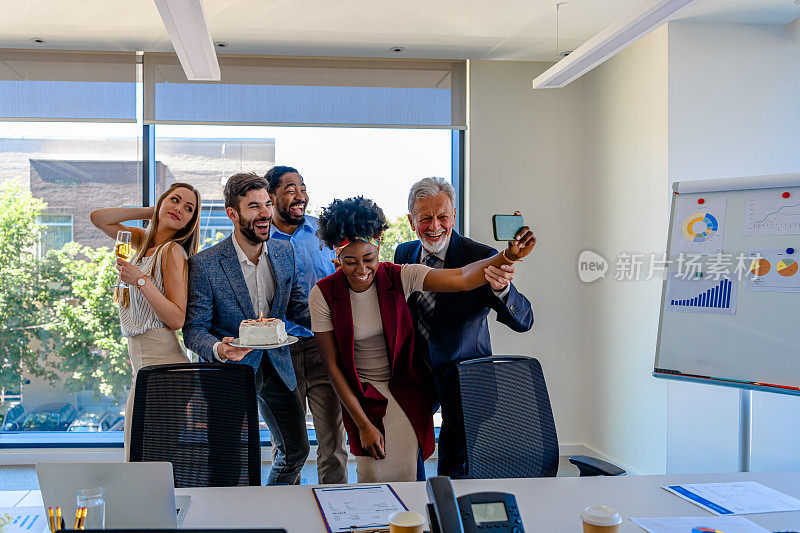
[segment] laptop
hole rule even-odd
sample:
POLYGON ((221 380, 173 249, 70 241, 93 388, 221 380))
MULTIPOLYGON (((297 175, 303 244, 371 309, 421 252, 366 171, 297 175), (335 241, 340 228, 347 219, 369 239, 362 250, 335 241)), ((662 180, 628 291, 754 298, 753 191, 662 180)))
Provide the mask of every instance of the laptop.
POLYGON ((82 488, 104 487, 105 491, 105 527, 109 529, 152 528, 176 528, 182 521, 190 501, 190 496, 175 496, 172 466, 170 462, 127 462, 123 463, 37 463, 36 471, 45 508, 61 506, 62 516, 74 517, 77 505, 75 495, 82 488))

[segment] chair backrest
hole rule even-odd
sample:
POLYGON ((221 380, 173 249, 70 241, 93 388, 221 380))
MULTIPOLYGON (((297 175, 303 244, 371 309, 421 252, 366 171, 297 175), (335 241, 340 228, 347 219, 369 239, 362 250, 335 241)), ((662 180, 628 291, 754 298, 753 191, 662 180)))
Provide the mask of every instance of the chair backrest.
POLYGON ((557 474, 559 456, 557 435, 548 394, 540 363, 535 358, 519 356, 493 356, 464 361, 457 365, 464 418, 467 450, 467 478, 551 477, 557 474))
POLYGON ((242 364, 184 363, 144 367, 138 371, 135 385, 131 432, 130 461, 167 461, 173 464, 175 487, 198 487, 261 485, 259 433, 254 374, 252 367, 242 364))

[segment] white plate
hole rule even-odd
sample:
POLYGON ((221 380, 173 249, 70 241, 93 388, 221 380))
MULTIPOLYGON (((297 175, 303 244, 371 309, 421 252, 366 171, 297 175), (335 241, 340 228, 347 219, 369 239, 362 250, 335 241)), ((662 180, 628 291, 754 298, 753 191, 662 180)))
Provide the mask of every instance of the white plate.
POLYGON ((257 349, 263 350, 266 349, 274 349, 290 345, 295 343, 299 340, 297 337, 289 335, 286 341, 278 344, 260 345, 248 345, 240 344, 239 338, 235 338, 233 342, 230 343, 231 346, 237 347, 257 349))

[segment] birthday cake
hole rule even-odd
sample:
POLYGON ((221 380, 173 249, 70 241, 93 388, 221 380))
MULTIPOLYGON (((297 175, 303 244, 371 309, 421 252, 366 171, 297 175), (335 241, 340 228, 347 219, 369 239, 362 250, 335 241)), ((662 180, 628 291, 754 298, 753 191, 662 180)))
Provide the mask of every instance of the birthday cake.
POLYGON ((251 346, 262 346, 278 344, 285 342, 288 338, 285 327, 285 323, 281 320, 276 318, 262 318, 260 319, 247 319, 241 322, 239 329, 239 341, 242 345, 251 346))

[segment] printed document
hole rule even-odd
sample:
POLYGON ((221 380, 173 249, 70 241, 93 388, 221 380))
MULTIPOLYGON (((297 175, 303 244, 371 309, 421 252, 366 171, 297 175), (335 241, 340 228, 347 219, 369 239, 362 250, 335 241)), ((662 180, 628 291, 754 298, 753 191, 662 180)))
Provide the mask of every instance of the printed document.
POLYGON ((757 482, 740 482, 691 484, 665 486, 661 487, 717 515, 729 515, 800 511, 800 500, 770 488, 757 482))
POLYGON ((686 533, 709 532, 744 533, 772 533, 743 517, 735 516, 718 517, 690 517, 642 518, 632 518, 631 520, 649 533, 686 533))
POLYGON ((394 512, 408 510, 388 484, 377 484, 375 485, 365 485, 334 487, 327 488, 323 487, 314 488, 313 492, 329 532, 334 533, 350 532, 352 528, 368 528, 384 526, 388 529, 389 517, 394 512))

